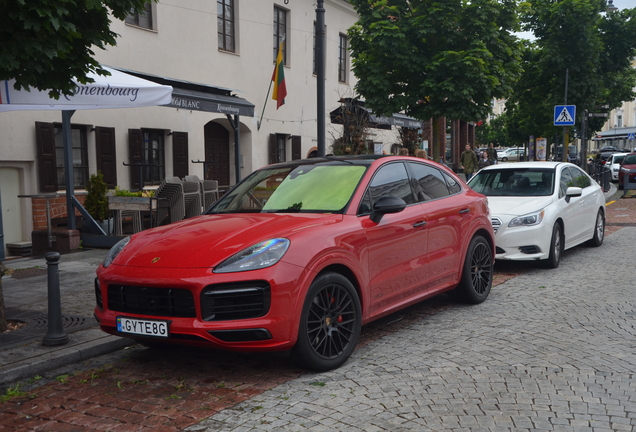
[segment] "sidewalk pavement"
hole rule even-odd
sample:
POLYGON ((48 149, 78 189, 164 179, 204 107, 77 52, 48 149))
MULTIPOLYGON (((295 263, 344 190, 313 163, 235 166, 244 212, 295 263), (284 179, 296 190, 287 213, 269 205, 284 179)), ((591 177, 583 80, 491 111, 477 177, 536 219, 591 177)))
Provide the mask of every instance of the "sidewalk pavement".
MULTIPOLYGON (((94 286, 95 270, 109 251, 100 249, 91 249, 62 255, 59 261, 59 278, 64 331, 69 337, 68 344, 57 346, 43 346, 42 341, 48 330, 47 263, 43 257, 15 259, 2 262, 6 267, 14 270, 12 275, 3 277, 2 286, 8 319, 20 320, 28 323, 24 328, 0 335, 0 389, 20 380, 33 377, 69 364, 80 362, 115 351, 134 344, 132 340, 109 335, 100 330, 93 316, 95 301, 94 286)), ((612 184, 611 190, 606 193, 607 206, 607 234, 611 233, 624 226, 636 226, 636 196, 631 195, 621 200, 622 193, 612 184)))

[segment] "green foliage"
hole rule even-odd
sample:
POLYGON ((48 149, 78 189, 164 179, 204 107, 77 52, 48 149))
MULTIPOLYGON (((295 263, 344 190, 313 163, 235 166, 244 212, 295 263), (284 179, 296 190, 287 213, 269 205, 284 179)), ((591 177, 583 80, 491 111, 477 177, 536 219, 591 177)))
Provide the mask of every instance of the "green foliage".
POLYGON ((87 192, 86 198, 84 203, 84 207, 95 220, 102 221, 109 218, 109 214, 107 192, 107 186, 104 180, 102 173, 98 171, 99 173, 91 175, 86 188, 87 192))
POLYGON ((72 94, 76 86, 73 77, 83 84, 93 81, 85 77, 88 72, 94 71, 100 75, 109 75, 94 58, 94 47, 102 49, 116 45, 117 34, 110 30, 110 14, 121 21, 132 11, 140 12, 148 0, 6 0, 2 4, 2 12, 0 16, 0 80, 16 79, 15 89, 34 88, 44 91, 50 90, 49 95, 57 99, 62 95, 72 94))
POLYGON ((520 72, 519 41, 511 32, 517 29, 515 0, 421 0, 417 1, 399 0, 350 0, 359 15, 359 20, 350 30, 353 69, 359 81, 356 85, 357 92, 364 96, 366 103, 376 114, 385 115, 403 111, 416 118, 423 119, 442 117, 471 121, 483 119, 491 110, 492 98, 508 96, 520 72))
POLYGON ((0 397, 0 403, 3 403, 12 400, 13 398, 26 396, 28 394, 20 390, 20 385, 18 384, 14 387, 8 387, 6 390, 5 395, 1 396, 0 397))
POLYGON ((124 189, 120 189, 119 186, 116 186, 114 194, 115 196, 128 197, 153 197, 154 195, 154 191, 152 190, 145 191, 147 190, 139 191, 131 192, 131 191, 124 189))
MULTIPOLYGON (((636 71, 631 66, 631 59, 636 55, 636 9, 606 13, 606 2, 602 0, 530 0, 522 3, 522 15, 523 29, 534 32, 536 40, 525 45, 522 61, 524 72, 507 104, 509 112, 507 127, 511 136, 527 140, 529 135, 550 137, 562 134, 562 127, 553 127, 553 106, 565 103, 565 91, 566 69, 568 72, 567 104, 577 105, 577 124, 579 124, 585 109, 595 112, 606 111, 619 107, 623 101, 632 100, 636 95, 633 90, 636 85, 636 71), (609 105, 608 109, 598 110, 601 105, 609 105)), ((588 127, 588 135, 601 129, 605 119, 591 117, 588 127)))

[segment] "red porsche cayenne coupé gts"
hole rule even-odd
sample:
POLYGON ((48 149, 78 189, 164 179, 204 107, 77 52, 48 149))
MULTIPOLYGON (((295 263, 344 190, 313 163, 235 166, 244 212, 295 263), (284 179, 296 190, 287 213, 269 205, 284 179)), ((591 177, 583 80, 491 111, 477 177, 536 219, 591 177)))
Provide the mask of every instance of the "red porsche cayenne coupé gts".
POLYGON ((446 167, 426 160, 409 157, 374 156, 310 158, 258 169, 230 190, 203 215, 132 235, 116 244, 97 270, 95 316, 105 332, 135 339, 148 345, 184 344, 245 351, 289 351, 309 369, 328 370, 342 365, 354 350, 363 324, 447 290, 457 300, 472 303, 484 302, 490 291, 493 271, 494 237, 488 211, 487 198, 471 190, 446 167))

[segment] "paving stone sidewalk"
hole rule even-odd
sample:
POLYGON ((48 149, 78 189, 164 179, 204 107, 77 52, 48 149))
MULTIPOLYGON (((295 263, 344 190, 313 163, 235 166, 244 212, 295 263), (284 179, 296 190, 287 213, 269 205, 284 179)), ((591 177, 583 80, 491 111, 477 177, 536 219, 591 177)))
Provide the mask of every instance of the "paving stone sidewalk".
POLYGON ((636 267, 636 227, 632 227, 636 199, 616 202, 609 218, 622 229, 607 237, 602 248, 579 247, 565 253, 561 266, 555 270, 533 269, 494 288, 488 300, 481 305, 451 307, 358 350, 344 366, 333 372, 303 375, 186 429, 192 431, 392 431, 636 431, 636 287, 630 271, 636 267))

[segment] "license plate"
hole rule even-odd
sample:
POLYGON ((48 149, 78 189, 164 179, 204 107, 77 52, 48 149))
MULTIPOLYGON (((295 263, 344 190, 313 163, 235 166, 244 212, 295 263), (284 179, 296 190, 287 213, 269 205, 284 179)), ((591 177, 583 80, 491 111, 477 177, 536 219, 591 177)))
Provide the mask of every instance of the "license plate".
POLYGON ((150 320, 145 320, 133 318, 121 317, 117 317, 117 329, 119 332, 159 337, 168 337, 168 321, 150 320))

